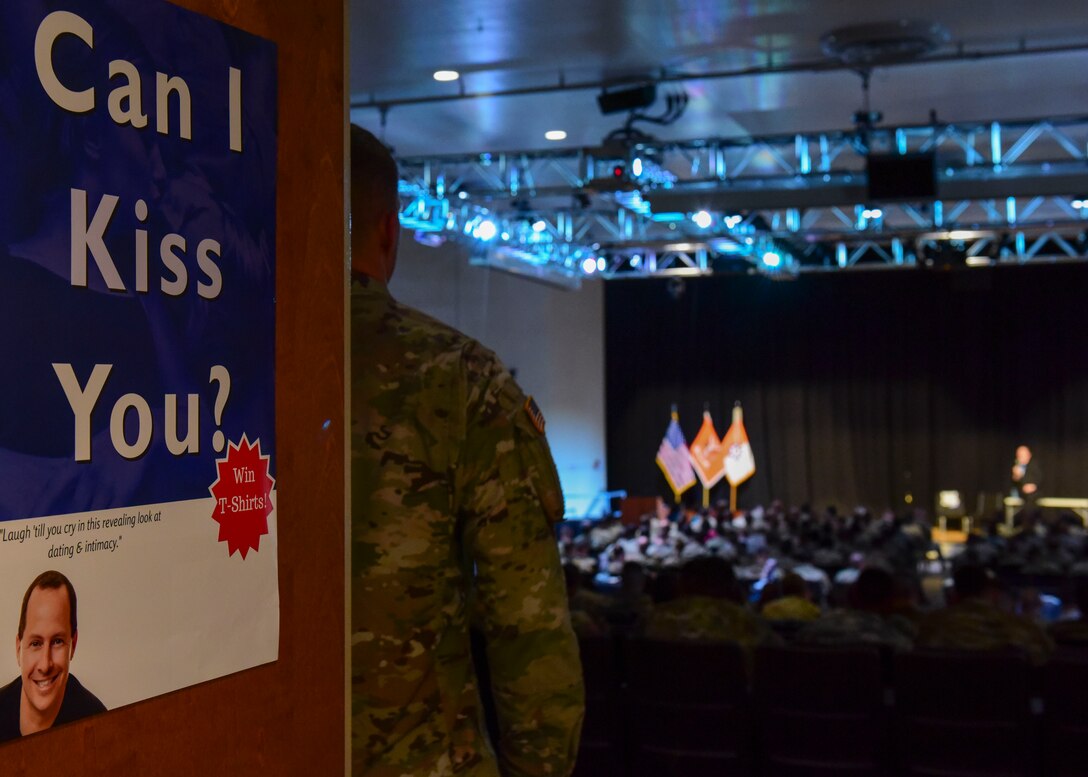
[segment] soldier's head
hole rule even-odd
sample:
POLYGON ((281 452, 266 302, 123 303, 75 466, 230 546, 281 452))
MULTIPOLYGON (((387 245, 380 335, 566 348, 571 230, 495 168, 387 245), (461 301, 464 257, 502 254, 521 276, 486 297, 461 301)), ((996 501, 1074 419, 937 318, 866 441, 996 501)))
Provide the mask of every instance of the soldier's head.
POLYGON ((996 577, 991 570, 979 564, 965 563, 957 567, 953 573, 953 581, 956 597, 960 600, 974 598, 992 597, 1000 593, 996 577))
POLYGON ((889 606, 893 598, 895 585, 893 575, 883 568, 876 566, 869 566, 860 572, 855 582, 851 585, 847 595, 849 605, 854 609, 872 612, 882 612, 889 606))
POLYGON ((704 556, 689 560, 681 568, 679 576, 679 587, 681 596, 704 596, 737 601, 740 597, 733 566, 726 560, 716 556, 704 556))
POLYGON ((384 283, 388 282, 394 271, 400 232, 398 186, 399 177, 397 165, 389 149, 371 133, 355 125, 350 126, 351 209, 350 232, 352 269, 384 283))

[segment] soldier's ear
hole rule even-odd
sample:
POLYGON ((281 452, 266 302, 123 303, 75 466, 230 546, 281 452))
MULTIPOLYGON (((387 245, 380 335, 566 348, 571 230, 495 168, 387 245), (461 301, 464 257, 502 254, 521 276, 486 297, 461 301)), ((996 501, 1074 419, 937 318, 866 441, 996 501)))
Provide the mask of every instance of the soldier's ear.
POLYGON ((383 215, 378 228, 379 249, 382 262, 383 281, 388 282, 391 278, 395 268, 396 256, 399 244, 400 230, 399 213, 395 211, 389 211, 383 215))

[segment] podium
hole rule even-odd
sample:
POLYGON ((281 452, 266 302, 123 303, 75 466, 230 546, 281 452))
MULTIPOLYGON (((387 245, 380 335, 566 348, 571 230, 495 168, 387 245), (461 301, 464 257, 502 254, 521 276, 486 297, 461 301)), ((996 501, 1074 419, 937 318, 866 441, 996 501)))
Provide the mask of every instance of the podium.
MULTIPOLYGON (((1043 508, 1048 508, 1069 510, 1079 516, 1083 523, 1088 527, 1088 498, 1054 497, 1046 497, 1036 500, 1036 505, 1043 508)), ((1006 527, 1012 527, 1015 514, 1025 504, 1020 497, 1005 497, 1004 502, 1006 527)))

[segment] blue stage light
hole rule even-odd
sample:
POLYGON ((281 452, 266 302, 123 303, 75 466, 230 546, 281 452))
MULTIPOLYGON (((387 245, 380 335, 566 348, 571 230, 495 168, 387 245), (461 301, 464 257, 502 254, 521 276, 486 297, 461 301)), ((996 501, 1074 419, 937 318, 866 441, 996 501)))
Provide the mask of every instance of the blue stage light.
POLYGON ((498 235, 498 228, 494 221, 486 218, 477 225, 473 232, 473 237, 477 239, 485 242, 493 240, 498 235))

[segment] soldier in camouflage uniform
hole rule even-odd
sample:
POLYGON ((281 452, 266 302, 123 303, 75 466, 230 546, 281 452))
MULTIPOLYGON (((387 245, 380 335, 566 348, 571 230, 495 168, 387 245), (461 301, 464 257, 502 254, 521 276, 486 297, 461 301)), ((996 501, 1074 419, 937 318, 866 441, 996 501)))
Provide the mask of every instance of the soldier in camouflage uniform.
POLYGON ((393 300, 385 287, 394 267, 398 233, 395 162, 373 135, 352 126, 352 263, 351 316, 352 532, 351 543, 352 773, 369 777, 567 775, 573 766, 585 703, 577 644, 571 628, 553 524, 562 518, 562 495, 543 431, 543 419, 493 353, 462 334, 393 300), (483 631, 500 732, 493 748, 487 737, 470 647, 469 620, 483 631))
POLYGON ((709 556, 689 560, 680 570, 680 595, 677 599, 654 606, 646 617, 644 635, 652 639, 693 641, 736 642, 748 651, 760 644, 778 642, 777 638, 766 622, 743 606, 732 566, 723 558, 709 556))
POLYGON ((1039 625, 1029 619, 1006 612, 996 604, 997 583, 985 568, 971 564, 963 564, 954 571, 954 589, 957 601, 948 607, 928 614, 921 620, 916 645, 920 647, 945 648, 971 650, 995 650, 1014 648, 1024 651, 1033 663, 1043 664, 1053 650, 1053 642, 1039 625))

